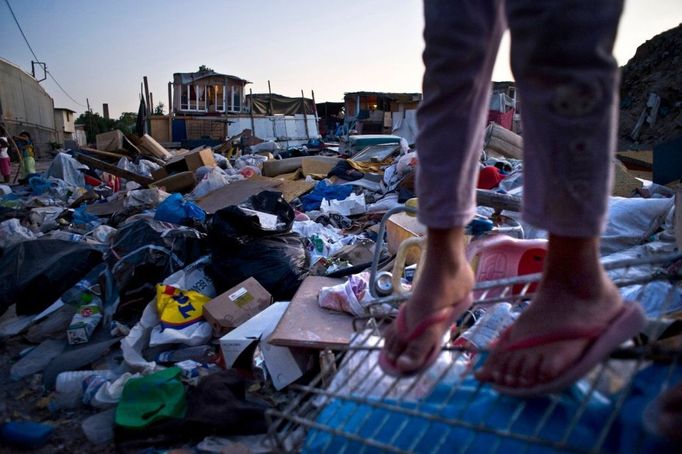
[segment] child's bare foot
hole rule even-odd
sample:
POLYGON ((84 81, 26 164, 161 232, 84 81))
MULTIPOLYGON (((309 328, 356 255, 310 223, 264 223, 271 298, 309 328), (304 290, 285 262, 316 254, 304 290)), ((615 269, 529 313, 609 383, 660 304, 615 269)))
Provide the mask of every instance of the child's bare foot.
POLYGON ((529 307, 512 326, 504 340, 490 354, 484 365, 476 374, 477 379, 507 387, 522 388, 533 387, 554 380, 576 363, 590 343, 590 339, 576 339, 553 342, 521 349, 505 350, 505 346, 534 336, 554 334, 574 328, 578 330, 606 326, 619 312, 623 305, 618 289, 609 279, 599 262, 598 239, 582 239, 551 236, 544 275, 538 290, 529 307))
POLYGON ((464 234, 463 228, 445 230, 429 229, 427 236, 427 253, 420 279, 415 287, 411 298, 405 305, 406 332, 398 332, 397 323, 393 323, 386 331, 384 353, 388 360, 404 373, 419 372, 435 344, 439 344, 445 332, 449 327, 447 323, 441 322, 430 325, 423 334, 408 343, 404 338, 422 321, 427 319, 440 309, 457 306, 452 316, 457 317, 466 311, 470 302, 468 297, 474 284, 474 275, 465 257, 464 234))

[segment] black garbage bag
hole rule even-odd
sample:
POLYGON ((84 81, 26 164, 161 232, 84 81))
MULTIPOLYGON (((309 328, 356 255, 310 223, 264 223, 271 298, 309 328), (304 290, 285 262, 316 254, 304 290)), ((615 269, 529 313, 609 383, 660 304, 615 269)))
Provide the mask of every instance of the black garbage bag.
POLYGON ((102 253, 88 244, 56 239, 41 239, 21 242, 6 248, 0 260, 0 316, 11 304, 16 303, 16 311, 18 315, 27 315, 39 313, 53 303, 62 295, 102 261, 102 253))
POLYGON ((267 432, 267 423, 265 417, 266 406, 256 403, 250 402, 246 398, 247 386, 252 383, 245 381, 235 370, 224 370, 202 378, 196 387, 190 387, 187 396, 187 412, 185 416, 185 423, 194 427, 193 432, 200 433, 204 436, 213 435, 229 436, 234 435, 249 435, 267 432))
POLYGON ((242 243, 238 246, 227 249, 213 249, 211 265, 206 269, 216 285, 216 290, 221 293, 233 287, 249 277, 253 277, 272 295, 275 300, 290 300, 309 271, 309 258, 302 237, 294 233, 257 238, 253 238, 242 243))
POLYGON ((120 300, 115 318, 120 321, 136 321, 147 303, 154 297, 156 284, 161 283, 166 277, 202 256, 205 252, 202 235, 194 229, 164 222, 141 218, 125 224, 113 235, 106 259, 110 266, 119 291, 120 300))
POLYGON ((230 242, 232 238, 238 238, 244 236, 264 236, 289 232, 295 219, 295 213, 293 209, 284 199, 280 192, 272 191, 264 191, 251 197, 244 204, 230 206, 217 211, 213 216, 211 223, 215 231, 219 231, 219 240, 226 243, 230 242), (274 229, 264 228, 258 216, 248 210, 253 210, 277 216, 277 223, 274 229))
POLYGON ((237 206, 232 206, 216 211, 208 226, 208 241, 212 256, 211 265, 206 269, 216 285, 216 291, 223 292, 250 277, 254 277, 277 300, 286 300, 291 298, 308 272, 309 264, 309 257, 302 237, 294 233, 288 233, 294 220, 294 213, 291 207, 278 192, 265 191, 252 197, 242 206, 258 211, 276 215, 278 220, 276 229, 264 229, 261 225, 258 216, 250 213, 237 206))

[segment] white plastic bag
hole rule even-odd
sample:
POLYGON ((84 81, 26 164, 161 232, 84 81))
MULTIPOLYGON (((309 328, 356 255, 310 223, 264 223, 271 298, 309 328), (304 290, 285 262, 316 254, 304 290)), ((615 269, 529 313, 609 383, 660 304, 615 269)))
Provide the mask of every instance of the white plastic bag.
POLYGON ((22 225, 17 218, 12 218, 0 223, 0 248, 6 248, 12 245, 23 241, 35 239, 37 237, 30 230, 22 225))
POLYGON ((204 196, 230 183, 230 179, 224 171, 218 167, 213 167, 208 171, 190 194, 189 199, 195 200, 204 196))
POLYGON ((168 276, 163 282, 164 285, 169 285, 179 289, 187 291, 191 290, 196 291, 213 299, 217 294, 213 281, 204 269, 210 262, 210 256, 204 256, 182 269, 168 276))
POLYGON ((59 152, 53 160, 45 175, 47 178, 51 177, 62 180, 73 186, 84 187, 85 183, 84 176, 81 170, 87 170, 88 166, 81 163, 69 155, 59 152))
POLYGON ((151 347, 167 344, 182 344, 190 346, 194 346, 203 345, 209 342, 212 338, 213 330, 210 324, 206 322, 199 322, 179 329, 171 329, 169 328, 163 329, 160 324, 156 326, 152 329, 149 345, 151 347))
POLYGON ((609 204, 608 222, 601 239, 601 255, 614 253, 645 242, 664 222, 675 200, 671 198, 634 198, 610 197, 609 204))
POLYGON ((365 194, 357 194, 351 193, 346 199, 340 200, 331 200, 323 199, 321 203, 320 208, 323 213, 337 213, 346 216, 361 214, 366 213, 365 194))
MULTIPOLYGON (((348 280, 344 283, 329 287, 323 287, 320 291, 318 297, 318 304, 324 308, 348 313, 357 316, 363 316, 370 315, 369 306, 373 303, 374 299, 371 295, 369 289, 370 272, 366 271, 361 273, 349 276, 348 280)), ((374 315, 391 313, 392 309, 390 305, 383 305, 381 306, 375 306, 372 312, 374 315)))

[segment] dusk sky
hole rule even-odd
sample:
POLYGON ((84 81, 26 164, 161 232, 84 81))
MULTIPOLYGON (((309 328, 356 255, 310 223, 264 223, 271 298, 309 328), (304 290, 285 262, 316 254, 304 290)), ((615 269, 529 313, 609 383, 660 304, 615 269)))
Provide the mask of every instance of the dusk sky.
MULTIPOLYGON (((271 0, 224 1, 134 0, 101 1, 69 0, 10 0, 13 9, 34 51, 64 88, 79 104, 74 103, 49 79, 41 83, 54 99, 56 107, 68 107, 82 113, 87 97, 94 110, 101 113, 103 103, 109 103, 111 115, 117 117, 121 111, 137 111, 140 82, 144 74, 148 76, 155 103, 162 102, 167 105, 167 85, 174 72, 193 72, 203 63, 219 72, 248 79, 254 93, 267 92, 267 80, 271 80, 273 92, 289 96, 299 96, 302 88, 308 98, 314 89, 316 101, 341 101, 345 91, 420 92, 423 67, 421 60, 423 19, 421 2, 416 0, 367 0, 348 2, 316 0, 279 1, 271 0)), ((624 65, 642 42, 682 22, 682 0, 628 0, 614 51, 619 64, 624 65)), ((11 16, 4 0, 0 0, 0 56, 30 72, 32 56, 11 16)), ((508 62, 509 40, 505 35, 493 75, 494 80, 512 80, 508 62)))

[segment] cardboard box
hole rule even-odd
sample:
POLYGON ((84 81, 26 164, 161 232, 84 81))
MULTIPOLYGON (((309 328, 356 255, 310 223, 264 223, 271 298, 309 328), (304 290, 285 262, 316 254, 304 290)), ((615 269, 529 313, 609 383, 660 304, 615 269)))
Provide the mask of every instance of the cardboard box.
MULTIPOLYGON (((410 216, 405 213, 399 213, 390 217, 386 225, 387 237, 387 245, 388 249, 391 254, 396 254, 401 242, 412 237, 420 237, 426 235, 426 227, 418 221, 416 217, 410 216)), ((410 265, 418 262, 419 258, 419 253, 416 248, 412 248, 407 254, 406 259, 406 265, 410 265)))
POLYGON ((171 158, 171 154, 152 137, 148 134, 144 134, 140 139, 139 146, 144 149, 147 153, 160 159, 167 160, 171 158))
POLYGON ((166 192, 170 193, 175 192, 180 192, 182 193, 191 191, 195 187, 196 183, 195 176, 193 171, 188 171, 169 176, 156 181, 152 185, 159 188, 164 188, 166 192))
POLYGON ((299 378, 304 374, 309 363, 309 355, 305 350, 274 346, 267 342, 269 335, 273 331, 288 307, 289 302, 277 302, 268 307, 220 339, 220 344, 226 367, 231 368, 243 352, 255 342, 260 340, 260 344, 265 366, 271 378, 276 389, 280 390, 299 378))
POLYGON ((176 155, 169 159, 164 166, 152 172, 152 176, 155 180, 164 178, 170 175, 190 171, 194 172, 200 167, 204 166, 213 167, 217 165, 211 148, 203 147, 184 152, 176 155))
POLYGON ((220 336, 237 327, 268 307, 272 302, 272 296, 258 282, 255 278, 251 277, 236 286, 216 297, 203 306, 204 317, 212 327, 216 336, 220 336))
POLYGON ((96 135, 96 146, 97 150, 104 151, 114 151, 123 150, 123 142, 124 134, 119 130, 115 130, 96 135))

